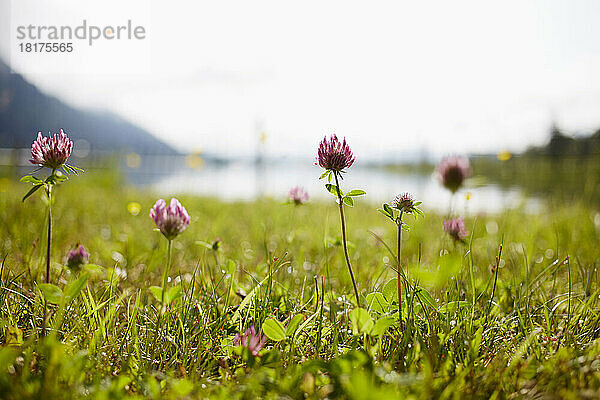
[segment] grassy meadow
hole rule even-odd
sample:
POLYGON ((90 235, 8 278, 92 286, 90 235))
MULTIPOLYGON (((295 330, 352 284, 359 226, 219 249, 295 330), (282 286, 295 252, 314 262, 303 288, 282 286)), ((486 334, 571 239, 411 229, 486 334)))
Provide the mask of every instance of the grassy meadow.
POLYGON ((160 285, 167 258, 167 242, 147 214, 158 196, 124 184, 117 173, 89 171, 54 188, 51 280, 61 291, 39 290, 45 274, 46 206, 40 191, 21 203, 30 186, 9 175, 0 178, 0 325, 0 399, 53 398, 253 399, 258 398, 312 399, 431 398, 597 398, 600 392, 600 218, 599 210, 575 202, 555 204, 537 216, 516 209, 497 215, 466 215, 467 242, 455 243, 442 229, 443 216, 428 210, 427 199, 421 199, 424 218, 404 217, 411 229, 402 236, 402 267, 408 283, 402 301, 403 323, 399 323, 396 275, 396 228, 367 197, 356 198, 354 208, 345 207, 350 256, 359 289, 361 308, 357 306, 341 247, 339 212, 334 200, 297 206, 284 203, 286 197, 233 203, 191 196, 177 196, 191 216, 190 227, 173 241, 169 287, 178 287, 163 308, 150 287, 160 285), (269 336, 258 356, 234 343, 234 336, 252 326, 269 336), (90 252, 89 264, 78 271, 66 268, 66 254, 79 242, 90 252), (48 335, 40 338, 45 299, 48 303, 48 335))

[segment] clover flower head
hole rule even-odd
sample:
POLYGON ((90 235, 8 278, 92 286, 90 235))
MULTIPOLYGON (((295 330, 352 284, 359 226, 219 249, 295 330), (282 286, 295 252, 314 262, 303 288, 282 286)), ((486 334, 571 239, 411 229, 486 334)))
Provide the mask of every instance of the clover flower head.
POLYGON ((168 206, 166 204, 165 200, 161 199, 157 200, 154 206, 150 211, 150 215, 157 227, 168 240, 171 240, 181 233, 186 230, 190 222, 190 217, 186 210, 176 198, 172 198, 168 206))
POLYGON ((452 218, 443 222, 443 230, 455 241, 462 242, 467 237, 469 233, 466 229, 464 220, 461 216, 457 218, 452 218))
POLYGON ((88 262, 89 254, 85 249, 83 245, 78 244, 75 249, 69 251, 67 258, 67 267, 73 269, 77 269, 88 262))
POLYGON ((450 156, 441 160, 439 164, 437 165, 436 170, 437 175, 444 187, 454 193, 461 187, 465 179, 471 176, 471 167, 468 158, 460 156, 450 156))
POLYGON ((303 187, 299 186, 295 186, 290 189, 289 193, 289 197, 290 201, 297 205, 300 205, 306 203, 309 199, 309 195, 308 193, 303 187))
POLYGON ((392 200, 391 205, 392 207, 405 213, 411 213, 415 210, 414 198, 411 193, 405 192, 398 195, 392 200))
POLYGON ((57 169, 67 161, 71 153, 73 144, 61 128, 60 133, 52 135, 49 133, 48 137, 44 137, 41 132, 38 132, 37 138, 33 143, 31 149, 31 155, 32 157, 29 161, 34 164, 47 167, 54 170, 57 169))
POLYGON ((266 341, 266 336, 261 333, 257 333, 253 325, 241 335, 237 333, 234 338, 234 346, 240 346, 245 347, 255 356, 259 356, 259 351, 263 348, 266 341))
POLYGON ((345 137, 341 143, 335 134, 332 134, 329 139, 326 137, 320 142, 316 159, 316 164, 328 170, 339 172, 345 168, 349 168, 354 162, 355 158, 350 148, 346 142, 345 137))

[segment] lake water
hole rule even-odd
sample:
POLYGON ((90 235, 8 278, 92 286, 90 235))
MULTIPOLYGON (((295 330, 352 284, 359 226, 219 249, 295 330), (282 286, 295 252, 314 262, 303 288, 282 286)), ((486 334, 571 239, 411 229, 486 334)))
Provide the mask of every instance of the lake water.
MULTIPOLYGON (((228 201, 241 200, 251 200, 263 196, 285 200, 289 189, 296 185, 303 186, 312 198, 322 200, 332 196, 324 188, 325 180, 319 180, 322 169, 309 163, 304 164, 280 162, 262 166, 243 161, 230 163, 221 166, 211 165, 198 169, 165 167, 159 172, 141 172, 145 169, 128 169, 128 175, 131 181, 140 186, 150 188, 160 196, 170 196, 184 193, 215 197, 228 201)), ((423 202, 423 208, 447 212, 451 198, 450 193, 442 187, 433 175, 393 173, 379 168, 362 168, 354 165, 341 182, 341 190, 362 189, 368 192, 363 201, 379 204, 391 201, 397 194, 407 191, 423 202)), ((505 209, 523 206, 527 212, 538 212, 542 205, 541 199, 525 197, 519 189, 513 188, 506 190, 494 184, 480 187, 465 188, 453 197, 453 209, 460 212, 476 213, 487 212, 497 213, 505 209)))
MULTIPOLYGON (((323 188, 326 181, 317 179, 323 171, 309 159, 293 160, 280 159, 257 164, 250 158, 237 161, 213 160, 204 164, 204 160, 181 156, 142 156, 132 153, 115 158, 109 154, 100 154, 93 156, 75 158, 74 163, 90 169, 114 168, 115 162, 122 168, 129 183, 152 190, 159 196, 168 197, 184 193, 215 197, 228 201, 242 200, 248 201, 264 196, 285 201, 290 188, 299 185, 307 189, 312 199, 324 200, 332 196, 323 188)), ((412 173, 404 174, 391 172, 381 168, 368 168, 357 163, 349 170, 341 184, 342 190, 363 189, 368 194, 360 200, 379 205, 383 202, 390 202, 397 194, 408 191, 423 202, 423 208, 446 212, 451 200, 450 193, 442 187, 433 175, 412 173)), ((462 213, 497 213, 507 209, 523 206, 526 212, 535 213, 542 209, 543 201, 538 198, 525 196, 519 188, 506 189, 494 184, 484 186, 465 188, 452 198, 454 211, 462 213)), ((31 172, 31 166, 28 161, 29 150, 0 150, 0 164, 17 166, 22 175, 31 172)))

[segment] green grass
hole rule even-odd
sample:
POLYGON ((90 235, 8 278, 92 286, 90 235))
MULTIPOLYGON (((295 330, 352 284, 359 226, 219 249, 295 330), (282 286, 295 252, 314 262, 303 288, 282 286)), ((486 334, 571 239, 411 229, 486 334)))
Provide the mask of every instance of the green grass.
POLYGON ((299 207, 282 204, 283 199, 233 203, 189 196, 178 197, 193 217, 189 228, 174 241, 170 287, 180 283, 183 295, 172 301, 159 319, 161 306, 148 288, 160 284, 166 263, 167 242, 156 230, 147 214, 157 196, 124 185, 114 174, 89 172, 56 188, 51 282, 71 297, 50 305, 50 334, 39 340, 44 298, 38 287, 45 272, 45 205, 38 193, 22 204, 21 197, 29 188, 13 177, 0 179, 0 255, 3 259, 0 296, 0 398, 124 398, 352 398, 513 398, 518 397, 576 398, 595 397, 600 387, 600 323, 599 303, 600 213, 577 205, 553 208, 539 215, 528 215, 517 210, 498 215, 469 216, 466 224, 473 234, 471 244, 455 244, 442 232, 442 216, 427 211, 427 199, 422 199, 426 218, 406 219, 412 230, 403 236, 403 265, 410 287, 404 306, 404 329, 399 330, 394 293, 396 271, 395 250, 395 227, 365 198, 358 198, 354 208, 346 208, 350 255, 365 312, 357 309, 341 245, 338 209, 334 203, 315 203, 299 207), (266 320, 271 329, 284 325, 281 341, 268 340, 260 358, 233 346, 233 336, 253 324, 258 330, 266 320), (100 267, 73 273, 64 267, 66 254, 78 242, 90 251, 90 263, 100 267), (139 215, 132 215, 127 208, 132 201, 141 204, 139 215), (216 252, 201 243, 212 243, 219 237, 223 244, 216 252), (492 271, 498 262, 497 277, 492 271))

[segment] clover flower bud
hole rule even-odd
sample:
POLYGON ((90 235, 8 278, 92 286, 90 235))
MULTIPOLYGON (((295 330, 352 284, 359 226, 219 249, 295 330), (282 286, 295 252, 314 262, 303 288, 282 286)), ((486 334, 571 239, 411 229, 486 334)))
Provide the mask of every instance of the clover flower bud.
POLYGON ((468 158, 459 156, 452 156, 442 159, 436 168, 436 172, 441 183, 449 190, 454 193, 461 187, 465 179, 471 176, 471 167, 468 158))
POLYGON ((154 206, 150 211, 150 215, 157 227, 168 240, 171 240, 181 233, 186 230, 190 222, 190 217, 186 210, 176 198, 172 198, 168 207, 164 199, 157 200, 154 206))
POLYGON ((239 346, 245 347, 255 356, 259 356, 259 351, 263 348, 266 341, 266 336, 261 333, 257 333, 253 325, 241 335, 237 333, 234 338, 234 345, 239 346))
POLYGON ((83 245, 79 245, 74 249, 69 251, 67 258, 67 264, 68 268, 73 269, 77 269, 84 265, 88 263, 89 253, 85 249, 83 245))
POLYGON ((308 193, 303 187, 299 186, 295 186, 290 189, 289 193, 289 197, 290 201, 297 205, 300 205, 305 203, 309 200, 309 196, 308 193))

